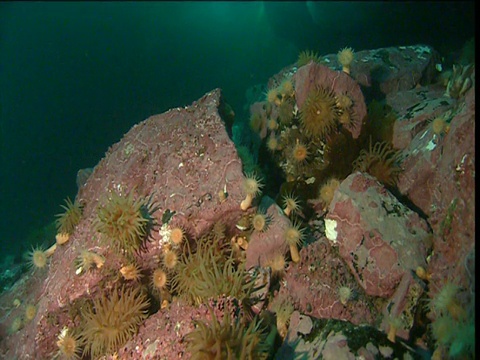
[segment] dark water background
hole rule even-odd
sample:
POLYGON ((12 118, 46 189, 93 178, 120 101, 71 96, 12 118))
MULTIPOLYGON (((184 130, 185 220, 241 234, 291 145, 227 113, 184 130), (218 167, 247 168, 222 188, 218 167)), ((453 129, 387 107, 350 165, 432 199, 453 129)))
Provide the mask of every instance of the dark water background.
POLYGON ((333 53, 346 46, 359 50, 400 45, 429 44, 449 60, 474 33, 474 2, 291 2, 199 2, 187 3, 165 2, 64 2, 0 2, 0 257, 10 254, 19 255, 34 244, 41 245, 48 233, 45 228, 61 210, 59 206, 67 196, 73 199, 77 190, 75 181, 77 170, 95 166, 105 153, 108 147, 119 140, 135 123, 174 107, 187 105, 212 89, 220 87, 239 118, 244 117, 245 91, 253 85, 265 82, 283 67, 296 61, 299 52, 308 49, 324 54, 333 53))

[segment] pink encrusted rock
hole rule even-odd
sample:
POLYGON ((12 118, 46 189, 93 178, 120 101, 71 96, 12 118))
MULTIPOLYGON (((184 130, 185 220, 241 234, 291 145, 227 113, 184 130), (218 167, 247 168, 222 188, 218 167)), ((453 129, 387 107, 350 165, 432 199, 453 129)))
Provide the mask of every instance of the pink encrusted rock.
POLYGON ((441 134, 435 134, 430 126, 426 127, 413 138, 406 151, 409 155, 402 165, 405 171, 399 176, 398 189, 426 214, 433 231, 433 254, 427 270, 432 277, 429 295, 433 297, 448 279, 465 288, 471 287, 472 275, 469 266, 470 259, 474 258, 475 246, 475 89, 474 85, 463 97, 457 100, 449 111, 440 115, 449 121, 449 130, 441 134))
POLYGON ((417 214, 404 206, 374 178, 367 174, 356 172, 347 177, 336 191, 325 220, 326 232, 327 237, 334 246, 338 246, 340 255, 349 266, 357 281, 368 295, 387 297, 392 295, 405 272, 414 271, 417 267, 426 265, 427 248, 425 242, 428 237, 427 225, 417 214))
POLYGON ((332 89, 337 96, 342 95, 346 95, 353 101, 352 112, 352 125, 345 126, 355 140, 360 134, 364 118, 367 114, 367 110, 363 94, 360 87, 354 79, 342 71, 336 71, 332 70, 326 66, 311 62, 303 67, 299 68, 293 77, 295 85, 295 92, 296 104, 300 110, 309 93, 309 92, 319 86, 325 87, 327 89, 332 89))
POLYGON ((444 87, 440 86, 432 86, 430 87, 422 87, 404 91, 395 92, 387 95, 386 102, 396 114, 397 118, 394 124, 392 139, 393 146, 398 149, 406 149, 417 135, 427 129, 430 125, 430 121, 436 117, 442 115, 453 107, 454 100, 444 95, 445 91, 444 87))
MULTIPOLYGON (((43 283, 30 289, 38 307, 36 319, 28 325, 29 332, 19 332, 18 336, 24 346, 11 346, 5 354, 6 358, 19 358, 51 359, 58 350, 56 343, 58 335, 64 326, 75 327, 69 308, 77 301, 86 301, 112 286, 106 279, 115 279, 111 275, 116 273, 120 277, 119 269, 128 261, 114 252, 95 230, 92 225, 97 213, 98 206, 108 199, 108 195, 113 191, 123 194, 133 191, 135 198, 151 199, 159 208, 153 215, 158 225, 151 234, 151 241, 147 242, 144 251, 136 255, 136 262, 144 274, 148 274, 158 265, 164 243, 162 233, 159 229, 168 214, 172 214, 169 225, 178 225, 184 227, 190 240, 201 236, 220 220, 229 228, 234 227, 237 221, 244 213, 239 207, 243 197, 241 184, 243 179, 242 166, 234 145, 228 136, 225 124, 219 114, 222 110, 223 102, 220 89, 208 93, 188 107, 172 109, 163 114, 153 116, 136 125, 117 143, 110 147, 105 156, 94 169, 86 182, 80 189, 77 200, 84 204, 82 219, 66 244, 58 246, 51 258, 43 283), (101 268, 78 272, 75 263, 81 250, 89 250, 105 257, 105 262, 101 268), (229 193, 226 199, 218 195, 225 190, 229 193)), ((165 329, 159 329, 158 337, 165 329)), ((35 273, 28 276, 39 276, 35 273)))
POLYGON ((365 294, 358 284, 345 263, 338 255, 336 251, 325 237, 321 237, 320 239, 300 250, 300 262, 296 264, 290 263, 287 269, 279 291, 279 296, 283 296, 291 300, 297 309, 302 313, 318 318, 346 320, 354 324, 373 324, 376 317, 381 313, 381 309, 376 309, 373 299, 365 294), (340 290, 342 286, 351 290, 351 297, 347 299, 341 299, 340 290))

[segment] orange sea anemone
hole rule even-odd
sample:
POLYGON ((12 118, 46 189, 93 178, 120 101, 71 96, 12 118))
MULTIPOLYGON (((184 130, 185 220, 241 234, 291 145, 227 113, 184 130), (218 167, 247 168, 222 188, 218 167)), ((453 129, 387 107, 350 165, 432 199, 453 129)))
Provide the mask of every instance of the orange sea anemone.
POLYGON ((336 105, 336 100, 333 91, 327 89, 323 87, 319 87, 310 91, 300 110, 300 119, 301 125, 306 134, 311 137, 318 138, 324 137, 334 129, 338 120, 338 109, 336 105))
POLYGON ((170 240, 174 243, 172 244, 178 245, 182 243, 185 238, 185 232, 183 228, 179 227, 175 227, 171 229, 170 234, 170 240))
POLYGON ((399 164, 402 158, 401 152, 394 149, 392 147, 389 143, 383 142, 377 142, 373 147, 371 143, 368 152, 364 149, 361 151, 358 157, 353 163, 354 170, 368 173, 387 186, 395 186, 398 177, 402 170, 399 164))

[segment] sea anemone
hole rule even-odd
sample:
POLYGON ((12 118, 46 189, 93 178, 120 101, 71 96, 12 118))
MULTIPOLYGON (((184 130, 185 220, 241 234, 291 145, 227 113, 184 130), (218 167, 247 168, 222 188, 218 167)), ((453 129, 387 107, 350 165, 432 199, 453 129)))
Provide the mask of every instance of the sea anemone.
POLYGON ((307 97, 300 109, 300 120, 302 128, 308 136, 316 138, 322 138, 329 134, 336 126, 338 119, 338 109, 336 105, 336 100, 333 91, 327 89, 323 87, 317 87, 309 92, 307 97))
POLYGON ((438 135, 442 135, 449 132, 448 131, 449 125, 445 119, 441 117, 436 117, 438 118, 433 119, 431 123, 432 131, 433 129, 434 134, 438 135))
POLYGON ((250 127, 254 132, 259 133, 260 133, 262 129, 266 126, 266 118, 260 113, 256 112, 251 115, 250 120, 250 127))
POLYGON ((159 268, 152 273, 151 280, 151 284, 154 291, 160 291, 166 288, 166 287, 168 283, 168 277, 166 273, 163 269, 159 268))
POLYGON ((320 199, 326 208, 328 207, 333 199, 336 190, 340 185, 340 181, 335 178, 331 178, 327 181, 320 187, 319 196, 320 199))
POLYGON ((288 193, 283 196, 282 200, 283 210, 284 214, 288 217, 291 214, 297 213, 300 209, 300 203, 298 197, 294 196, 293 193, 288 193))
POLYGON ((102 268, 105 262, 105 258, 101 255, 95 253, 95 252, 84 250, 83 249, 75 260, 76 264, 76 273, 77 275, 83 272, 83 271, 87 271, 95 267, 98 269, 102 268))
POLYGON ((111 354, 115 352, 131 338, 135 335, 139 327, 147 317, 147 312, 149 305, 149 301, 139 288, 123 288, 114 288, 113 291, 101 295, 94 299, 92 307, 88 306, 82 309, 82 314, 83 322, 80 336, 85 345, 84 353, 89 353, 92 359, 96 359, 103 355, 111 354))
POLYGON ((254 230, 260 232, 265 232, 268 228, 271 221, 271 217, 263 213, 258 212, 253 216, 252 221, 252 225, 254 230))
POLYGON ((25 309, 25 320, 28 322, 34 319, 36 315, 37 311, 37 307, 36 306, 32 304, 28 304, 25 309))
POLYGON ((278 331, 281 337, 285 338, 287 334, 290 318, 294 311, 294 307, 292 301, 284 295, 276 296, 272 302, 271 309, 276 315, 276 322, 278 331))
POLYGON ((27 254, 30 269, 31 268, 41 269, 45 268, 48 262, 47 255, 44 249, 40 247, 33 247, 31 251, 27 254))
POLYGON ((112 192, 108 201, 103 205, 98 207, 97 216, 94 221, 94 228, 103 235, 106 239, 110 241, 114 249, 120 253, 125 253, 131 256, 135 251, 139 250, 147 238, 150 227, 154 224, 154 220, 151 215, 153 209, 147 201, 141 198, 135 199, 132 191, 127 195, 120 195, 115 192, 112 192))
POLYGON ((342 66, 342 71, 348 74, 350 74, 351 63, 353 62, 354 58, 354 53, 353 49, 349 47, 345 47, 338 52, 337 57, 337 58, 339 62, 342 66))
POLYGON ((182 253, 181 257, 171 281, 172 287, 172 291, 176 292, 190 304, 199 304, 210 298, 215 298, 221 295, 233 296, 238 299, 242 299, 247 298, 252 290, 252 283, 246 280, 246 273, 243 263, 237 266, 236 261, 232 253, 226 255, 218 238, 213 238, 207 235, 197 240, 197 247, 195 252, 189 251, 182 253))
POLYGON ((57 218, 55 222, 57 230, 57 233, 63 233, 72 234, 76 226, 80 221, 82 214, 82 207, 80 203, 76 201, 73 203, 69 198, 65 198, 65 205, 60 205, 66 212, 59 214, 55 215, 57 218))
POLYGON ((123 278, 128 281, 131 280, 135 282, 139 281, 142 277, 141 270, 139 266, 135 264, 130 264, 123 266, 120 270, 120 272, 123 278))
POLYGON ((278 144, 279 146, 278 140, 273 132, 268 138, 266 144, 269 151, 273 153, 274 152, 278 149, 278 144))
POLYGON ((70 360, 77 360, 81 358, 82 352, 82 342, 78 333, 69 329, 66 327, 64 327, 61 332, 58 336, 56 343, 59 350, 57 354, 61 359, 70 360))
POLYGON ((248 174, 243 181, 243 191, 246 197, 241 203, 241 209, 245 211, 251 206, 254 197, 261 193, 261 189, 263 186, 263 184, 257 176, 253 174, 248 174))
POLYGON ((300 261, 300 257, 298 249, 298 245, 302 243, 304 235, 304 231, 299 227, 301 226, 295 223, 286 228, 284 235, 287 243, 289 247, 292 260, 294 263, 298 263, 300 261))
POLYGON ((353 163, 354 170, 368 173, 385 185, 390 186, 395 186, 398 176, 402 170, 399 163, 402 158, 401 152, 393 149, 389 143, 383 142, 377 142, 373 147, 371 143, 370 144, 369 150, 362 149, 357 159, 353 163))
POLYGON ((61 245, 65 244, 70 238, 70 234, 65 232, 61 233, 57 233, 55 237, 56 241, 56 244, 61 245))
POLYGON ((211 309, 211 319, 210 323, 202 321, 195 321, 196 329, 186 335, 187 347, 192 356, 191 360, 219 359, 226 360, 267 359, 270 347, 266 341, 266 337, 261 328, 261 322, 255 319, 247 326, 239 319, 233 318, 227 310, 224 314, 221 323, 211 309))
POLYGON ((278 118, 281 124, 284 125, 289 125, 292 121, 294 117, 294 113, 295 105, 294 101, 286 100, 288 101, 283 102, 278 108, 278 118))
POLYGON ((458 301, 457 296, 460 290, 459 286, 449 281, 447 281, 440 290, 434 297, 431 301, 429 305, 431 310, 433 310, 437 315, 446 314, 448 313, 454 320, 458 320, 466 318, 466 312, 458 301))
POLYGON ((281 95, 278 88, 275 87, 275 88, 268 89, 267 93, 266 94, 266 99, 268 103, 273 104, 280 104, 282 96, 281 95))
POLYGON ((279 251, 275 251, 272 255, 267 255, 266 261, 264 266, 270 268, 272 273, 272 277, 273 279, 277 279, 281 278, 285 274, 285 270, 286 262, 285 257, 283 253, 279 251))
POLYGON ((181 244, 185 237, 185 232, 183 228, 179 227, 175 227, 171 229, 170 234, 170 240, 176 245, 177 245, 181 244))
POLYGON ((317 53, 309 50, 307 50, 300 52, 300 53, 297 60, 297 66, 300 67, 306 65, 311 62, 318 63, 320 63, 320 58, 317 53))
POLYGON ((304 163, 307 159, 309 152, 308 147, 304 143, 297 139, 296 143, 292 146, 291 151, 291 157, 293 161, 300 164, 304 163))
POLYGON ((165 250, 163 254, 163 258, 162 256, 164 266, 169 270, 173 270, 176 266, 178 264, 179 258, 176 251, 174 250, 165 250))

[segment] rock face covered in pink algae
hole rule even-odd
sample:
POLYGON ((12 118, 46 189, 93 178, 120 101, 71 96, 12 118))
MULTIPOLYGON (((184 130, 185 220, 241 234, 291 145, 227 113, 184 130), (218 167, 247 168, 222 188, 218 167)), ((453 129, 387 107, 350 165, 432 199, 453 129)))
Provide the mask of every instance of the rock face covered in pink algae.
POLYGON ((375 179, 368 175, 358 172, 351 175, 344 180, 336 192, 325 220, 327 237, 339 250, 340 255, 348 265, 360 285, 368 295, 388 297, 393 293, 404 274, 413 271, 419 266, 426 267, 425 259, 427 254, 425 243, 429 236, 427 225, 417 214, 403 205, 375 179))
MULTIPOLYGON (((118 272, 122 266, 127 265, 125 259, 112 252, 111 246, 102 242, 93 225, 98 207, 113 192, 124 194, 133 191, 136 198, 150 198, 159 208, 152 215, 158 225, 151 233, 151 240, 145 244, 145 250, 136 255, 136 262, 146 275, 158 266, 164 244, 159 227, 169 219, 172 226, 180 226, 193 238, 200 236, 216 222, 221 219, 225 224, 234 224, 243 213, 239 205, 242 199, 241 183, 243 178, 242 167, 233 143, 229 139, 224 121, 219 114, 224 106, 220 89, 208 93, 190 106, 183 108, 175 108, 163 114, 153 116, 134 126, 120 141, 109 148, 105 156, 98 164, 76 198, 84 205, 82 218, 67 244, 58 246, 51 258, 48 270, 34 274, 29 282, 32 289, 39 288, 33 300, 37 305, 37 317, 21 331, 9 337, 2 345, 6 359, 22 358, 51 359, 57 352, 56 340, 63 327, 73 325, 71 317, 71 304, 89 300, 104 288, 114 286, 102 280, 106 272, 118 272), (92 251, 106 259, 102 268, 79 272, 75 262, 82 250, 92 251), (224 200, 219 198, 219 192, 228 191, 228 197, 224 200)), ((193 329, 186 311, 182 311, 163 320, 161 328, 157 328, 155 317, 163 317, 161 311, 153 315, 147 321, 148 328, 141 328, 142 337, 147 337, 155 327, 155 336, 179 343, 183 335, 193 329), (177 322, 186 325, 180 330, 171 332, 177 322), (175 322, 170 324, 168 318, 175 322)), ((140 354, 132 354, 124 358, 142 358, 140 354)), ((185 353, 184 345, 179 345, 179 353, 185 353)), ((155 357, 155 351, 150 356, 155 357)))

